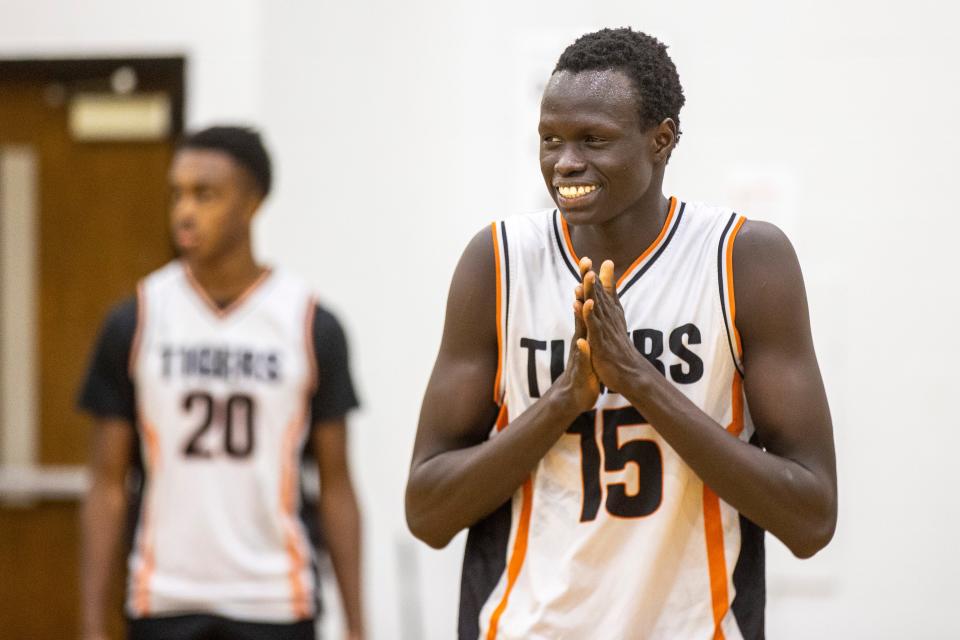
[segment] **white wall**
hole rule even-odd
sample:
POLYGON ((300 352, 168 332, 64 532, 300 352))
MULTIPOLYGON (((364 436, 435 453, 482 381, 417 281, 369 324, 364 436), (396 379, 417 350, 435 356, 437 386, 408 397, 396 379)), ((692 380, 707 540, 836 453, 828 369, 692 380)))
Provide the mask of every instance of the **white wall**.
POLYGON ((960 560, 954 541, 960 513, 949 476, 960 435, 950 396, 960 342, 955 234, 960 229, 951 181, 960 134, 955 66, 960 56, 953 14, 940 3, 813 2, 784 7, 754 0, 716 4, 685 2, 526 3, 368 2, 340 3, 170 3, 132 7, 118 0, 99 0, 80 10, 45 0, 2 7, 0 55, 185 51, 190 54, 189 123, 253 118, 265 128, 278 164, 278 188, 257 226, 261 254, 304 272, 347 324, 365 407, 356 417, 351 454, 366 513, 368 611, 374 637, 452 637, 462 541, 439 553, 412 542, 403 522, 402 493, 421 395, 436 351, 449 278, 462 246, 488 220, 535 206, 543 197, 535 165, 535 80, 573 35, 599 26, 631 24, 670 43, 689 101, 681 114, 685 135, 671 163, 666 189, 684 198, 732 204, 753 217, 775 220, 791 234, 805 270, 815 336, 835 420, 841 500, 838 532, 832 545, 811 561, 795 561, 770 536, 768 629, 770 637, 944 637, 950 634, 960 560), (400 605, 419 598, 419 611, 400 605))
POLYGON ((128 55, 188 55, 187 80, 187 125, 193 126, 213 120, 260 121, 262 117, 263 38, 260 0, 168 0, 161 2, 106 0, 75 2, 68 0, 0 0, 0 56, 11 58, 82 57, 114 57, 128 55))

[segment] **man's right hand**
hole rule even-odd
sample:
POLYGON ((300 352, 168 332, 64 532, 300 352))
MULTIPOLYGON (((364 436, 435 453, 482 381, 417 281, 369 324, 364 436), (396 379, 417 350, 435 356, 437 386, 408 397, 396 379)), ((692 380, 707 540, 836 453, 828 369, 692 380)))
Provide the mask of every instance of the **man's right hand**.
MULTIPOLYGON (((580 413, 593 409, 600 394, 600 382, 591 363, 590 345, 587 339, 587 331, 583 317, 584 289, 582 283, 575 288, 575 299, 573 305, 575 328, 567 364, 563 374, 557 379, 558 391, 568 397, 580 413)), ((581 278, 592 268, 592 261, 585 256, 579 263, 581 278)))

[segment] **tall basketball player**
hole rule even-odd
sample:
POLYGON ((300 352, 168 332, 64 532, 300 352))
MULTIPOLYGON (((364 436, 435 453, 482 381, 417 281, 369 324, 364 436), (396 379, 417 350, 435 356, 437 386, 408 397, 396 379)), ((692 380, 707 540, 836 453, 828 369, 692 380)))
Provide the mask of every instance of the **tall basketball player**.
POLYGON ((662 195, 663 173, 680 134, 679 115, 684 99, 676 69, 659 40, 627 28, 584 35, 562 54, 543 94, 539 127, 541 169, 556 208, 495 223, 471 240, 454 274, 441 347, 424 400, 407 491, 407 516, 412 532, 432 546, 443 547, 459 530, 470 528, 463 568, 459 630, 460 638, 762 638, 764 609, 763 531, 771 531, 799 557, 810 557, 832 539, 837 511, 835 463, 831 419, 812 342, 802 275, 791 244, 777 228, 726 209, 662 195))
POLYGON ((125 523, 128 472, 135 457, 144 474, 142 499, 130 558, 126 608, 131 640, 256 639, 314 639, 315 577, 311 547, 298 515, 300 462, 305 446, 317 458, 321 483, 320 516, 343 601, 351 639, 362 637, 360 585, 360 518, 347 464, 345 415, 357 404, 347 365, 346 341, 338 320, 317 303, 307 286, 288 272, 259 265, 251 253, 250 222, 271 187, 270 161, 257 133, 246 128, 212 127, 184 138, 170 169, 173 237, 181 257, 140 281, 136 297, 116 307, 105 323, 81 394, 80 405, 98 419, 93 434, 93 483, 84 507, 82 575, 84 638, 103 639, 107 590, 125 523))

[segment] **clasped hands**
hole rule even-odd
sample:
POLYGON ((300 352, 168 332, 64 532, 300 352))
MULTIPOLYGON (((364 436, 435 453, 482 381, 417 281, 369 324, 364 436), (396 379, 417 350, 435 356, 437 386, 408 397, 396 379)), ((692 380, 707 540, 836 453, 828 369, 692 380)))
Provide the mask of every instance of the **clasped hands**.
POLYGON ((584 256, 579 263, 581 282, 575 289, 575 300, 573 304, 575 324, 574 336, 567 369, 571 377, 569 381, 575 396, 586 410, 593 407, 603 384, 609 389, 623 391, 642 371, 643 359, 630 342, 623 309, 616 291, 614 276, 614 263, 607 259, 601 264, 599 275, 593 269, 592 261, 584 256))

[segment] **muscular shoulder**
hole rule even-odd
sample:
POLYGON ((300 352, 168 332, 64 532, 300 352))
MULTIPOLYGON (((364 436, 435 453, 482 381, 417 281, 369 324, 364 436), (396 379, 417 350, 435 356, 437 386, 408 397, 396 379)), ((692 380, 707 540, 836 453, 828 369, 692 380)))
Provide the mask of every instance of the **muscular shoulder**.
POLYGON ((477 232, 466 246, 456 267, 448 294, 444 334, 441 348, 442 352, 457 351, 474 351, 479 343, 488 344, 491 337, 496 341, 496 262, 493 233, 489 226, 477 232))
MULTIPOLYGON (((455 273, 455 280, 457 273, 464 271, 466 275, 480 275, 484 273, 492 275, 495 269, 493 233, 489 226, 477 231, 465 248, 462 254, 455 273)), ((490 284, 494 284, 491 279, 490 284)))
POLYGON ((493 235, 489 226, 477 232, 466 246, 457 265, 451 283, 448 302, 448 314, 462 307, 469 307, 475 310, 495 303, 496 273, 496 262, 493 235))
POLYGON ((809 334, 807 302, 803 278, 796 252, 786 235, 775 224, 759 221, 747 221, 743 225, 735 241, 733 253, 733 270, 736 301, 736 324, 744 339, 745 356, 751 345, 773 338, 779 343, 791 342, 775 338, 791 333, 802 342, 809 334))
POLYGON ((737 236, 734 247, 734 268, 749 269, 758 263, 771 268, 788 261, 796 262, 796 256, 792 245, 784 232, 772 223, 754 220, 746 220, 742 226, 737 236))

